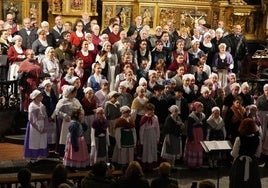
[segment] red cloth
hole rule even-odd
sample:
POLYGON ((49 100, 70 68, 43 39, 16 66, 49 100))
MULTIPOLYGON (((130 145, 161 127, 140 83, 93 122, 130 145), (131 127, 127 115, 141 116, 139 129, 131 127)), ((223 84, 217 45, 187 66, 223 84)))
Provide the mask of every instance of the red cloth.
POLYGON ((14 62, 19 61, 23 61, 26 57, 25 49, 23 48, 22 47, 23 53, 19 53, 15 50, 14 46, 10 46, 8 50, 8 60, 10 65, 14 62), (22 58, 18 58, 18 55, 25 55, 25 58, 21 59, 22 58))
POLYGON ((150 116, 146 114, 143 116, 142 117, 140 121, 140 126, 144 125, 147 121, 148 123, 151 124, 152 124, 152 120, 154 116, 150 116))
POLYGON ((39 83, 39 78, 42 72, 42 70, 38 62, 39 61, 29 62, 29 60, 27 59, 23 61, 20 66, 18 72, 23 72, 28 73, 26 83, 27 83, 22 92, 25 96, 24 103, 24 110, 27 111, 30 103, 30 93, 38 87, 39 83))
POLYGON ((89 102, 87 98, 84 97, 81 102, 81 104, 85 112, 86 117, 88 115, 94 115, 95 113, 94 111, 97 107, 97 103, 95 99, 93 98, 95 97, 92 98, 90 102, 89 102))
POLYGON ((91 68, 91 66, 95 60, 96 56, 96 54, 95 54, 91 51, 87 51, 89 52, 88 55, 89 56, 84 56, 81 51, 78 51, 76 55, 76 59, 80 58, 83 59, 83 64, 84 62, 83 66, 84 70, 86 68, 91 68))
POLYGON ((112 32, 108 34, 109 38, 109 41, 112 45, 116 42, 120 40, 120 36, 119 32, 116 36, 115 33, 112 32))
POLYGON ((82 40, 84 40, 84 34, 82 37, 78 37, 76 34, 76 32, 72 32, 70 38, 71 45, 72 43, 75 47, 79 47, 82 40))
POLYGON ((92 35, 92 41, 94 45, 98 46, 100 44, 101 40, 99 37, 93 34, 92 35))

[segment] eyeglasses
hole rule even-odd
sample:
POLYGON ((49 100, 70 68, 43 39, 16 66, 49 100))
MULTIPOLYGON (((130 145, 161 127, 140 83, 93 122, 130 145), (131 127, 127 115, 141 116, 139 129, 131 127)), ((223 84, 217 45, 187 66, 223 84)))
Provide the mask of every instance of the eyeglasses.
POLYGON ((83 27, 83 25, 76 25, 79 27, 83 27))

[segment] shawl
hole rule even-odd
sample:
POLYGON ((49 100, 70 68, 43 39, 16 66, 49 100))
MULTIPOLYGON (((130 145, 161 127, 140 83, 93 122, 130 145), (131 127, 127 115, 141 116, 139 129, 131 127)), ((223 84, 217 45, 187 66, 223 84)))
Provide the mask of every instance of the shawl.
POLYGON ((203 122, 202 122, 205 118, 205 114, 204 113, 200 113, 201 115, 200 119, 197 115, 197 112, 194 111, 188 116, 192 118, 196 121, 197 124, 201 124, 202 126, 203 122))
POLYGON ((64 78, 67 83, 68 81, 68 84, 73 85, 71 83, 73 76, 68 74, 66 74, 64 78))
POLYGON ((115 128, 125 128, 130 129, 135 127, 135 123, 134 121, 130 116, 129 118, 125 118, 121 116, 121 117, 118 118, 115 122, 115 128))
POLYGON ((137 97, 133 100, 131 108, 132 109, 139 110, 137 111, 144 110, 145 108, 146 103, 147 105, 148 99, 145 97, 143 98, 137 97))
POLYGON ((237 108, 233 105, 232 104, 231 110, 232 110, 234 114, 231 119, 232 123, 235 123, 241 121, 243 119, 245 111, 245 108, 243 107, 242 106, 237 108))
POLYGON ((207 122, 209 126, 210 129, 219 130, 223 128, 225 124, 224 123, 223 119, 221 117, 217 118, 217 119, 212 116, 214 115, 210 115, 210 116, 207 120, 207 122))
POLYGON ((140 126, 144 125, 147 121, 149 125, 152 125, 153 119, 155 115, 150 115, 146 114, 143 116, 142 117, 140 121, 140 126))
POLYGON ((85 115, 94 115, 95 112, 94 111, 97 107, 97 103, 95 99, 94 98, 93 96, 90 100, 90 101, 85 97, 84 97, 81 102, 81 104, 85 112, 85 115))
POLYGON ((95 136, 97 136, 103 133, 104 134, 106 134, 106 131, 109 125, 108 120, 107 120, 104 118, 100 119, 95 119, 92 123, 92 128, 95 129, 95 136))

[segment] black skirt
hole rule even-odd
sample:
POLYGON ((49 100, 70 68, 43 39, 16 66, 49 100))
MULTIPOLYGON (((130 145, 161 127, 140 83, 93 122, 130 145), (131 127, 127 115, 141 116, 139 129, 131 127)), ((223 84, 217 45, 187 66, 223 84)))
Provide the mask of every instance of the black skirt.
POLYGON ((244 159, 240 160, 239 157, 237 157, 232 166, 229 178, 229 188, 261 188, 261 184, 260 177, 259 169, 257 161, 255 158, 252 158, 252 160, 249 164, 249 179, 246 181, 244 181, 244 176, 245 166, 246 160, 244 159))

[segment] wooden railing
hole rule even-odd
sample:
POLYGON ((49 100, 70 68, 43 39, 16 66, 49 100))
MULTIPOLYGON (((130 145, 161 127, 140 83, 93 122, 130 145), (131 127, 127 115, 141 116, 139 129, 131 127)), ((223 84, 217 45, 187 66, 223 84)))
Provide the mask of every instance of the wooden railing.
POLYGON ((5 108, 5 109, 9 108, 13 108, 15 107, 19 104, 19 100, 18 87, 17 80, 13 80, 15 81, 0 81, 0 108, 5 108))

